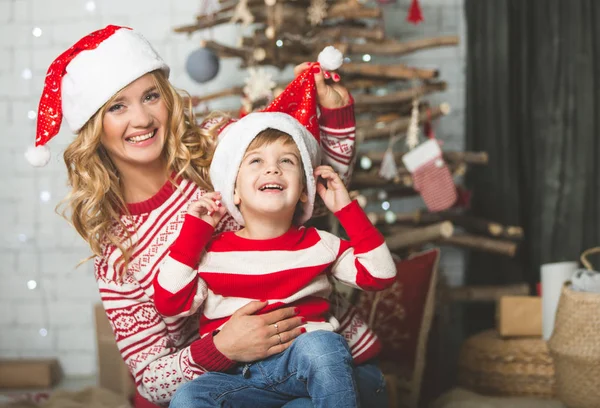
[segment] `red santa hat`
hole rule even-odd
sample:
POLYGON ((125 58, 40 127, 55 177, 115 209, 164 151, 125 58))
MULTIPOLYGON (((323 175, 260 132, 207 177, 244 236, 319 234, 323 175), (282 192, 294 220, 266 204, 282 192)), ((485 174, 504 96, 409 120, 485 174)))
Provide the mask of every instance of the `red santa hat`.
MULTIPOLYGON (((234 192, 238 171, 247 148, 259 133, 269 128, 279 130, 291 136, 299 150, 305 171, 307 200, 303 205, 303 211, 298 221, 300 225, 310 219, 312 215, 316 191, 316 186, 313 173, 314 167, 320 164, 320 132, 317 111, 317 94, 314 73, 309 68, 295 78, 281 94, 263 111, 249 114, 229 125, 222 132, 210 166, 210 177, 215 190, 221 193, 223 203, 236 222, 243 226, 244 222, 242 215, 234 202, 234 192)), ((328 56, 319 55, 319 62, 324 69, 337 69, 341 64, 341 53, 331 47, 326 48, 328 56), (334 59, 340 63, 331 63, 334 59)))
POLYGON ((40 167, 46 165, 50 158, 50 153, 46 144, 59 132, 63 116, 73 133, 77 133, 96 112, 120 90, 135 80, 152 71, 160 69, 169 75, 169 67, 142 35, 126 27, 110 25, 84 37, 53 61, 48 70, 42 95, 39 103, 35 146, 28 149, 25 157, 32 165, 40 167))

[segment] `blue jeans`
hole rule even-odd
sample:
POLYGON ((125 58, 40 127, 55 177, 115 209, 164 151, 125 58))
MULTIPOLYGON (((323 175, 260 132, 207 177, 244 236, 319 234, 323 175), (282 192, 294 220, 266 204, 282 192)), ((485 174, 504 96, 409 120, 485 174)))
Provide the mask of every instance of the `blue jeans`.
MULTIPOLYGON (((389 404, 388 399, 387 391, 385 387, 385 380, 377 364, 372 362, 368 362, 355 367, 354 372, 359 394, 360 406, 364 408, 387 408, 389 404)), ((282 408, 314 408, 314 406, 309 398, 298 398, 285 404, 282 408)))
POLYGON ((362 380, 358 383, 358 391, 378 396, 383 405, 375 405, 371 399, 364 406, 385 407, 387 400, 381 372, 373 365, 365 365, 354 369, 347 342, 338 334, 326 331, 316 331, 299 336, 286 351, 258 362, 238 367, 233 374, 219 373, 207 373, 180 387, 171 401, 170 408, 233 407, 285 407, 358 407, 357 386, 354 379, 355 375, 362 380))

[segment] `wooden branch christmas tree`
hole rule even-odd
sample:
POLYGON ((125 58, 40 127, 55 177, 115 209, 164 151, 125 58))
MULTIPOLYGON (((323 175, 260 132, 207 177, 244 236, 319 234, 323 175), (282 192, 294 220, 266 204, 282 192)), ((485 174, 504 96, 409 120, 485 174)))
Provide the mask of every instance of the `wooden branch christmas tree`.
MULTIPOLYGON (((443 152, 415 190, 415 180, 422 163, 414 168, 405 165, 406 158, 419 144, 419 124, 431 125, 432 121, 449 113, 450 107, 446 104, 432 106, 423 99, 428 95, 446 90, 447 84, 437 79, 440 71, 392 62, 387 64, 369 63, 371 56, 398 57, 420 50, 459 44, 457 36, 443 36, 402 42, 385 37, 381 8, 365 6, 356 0, 253 0, 229 1, 207 0, 213 3, 204 3, 204 10, 192 24, 175 28, 175 32, 188 34, 231 22, 252 27, 252 35, 240 38, 238 46, 231 47, 212 40, 202 42, 203 52, 218 58, 239 58, 242 68, 248 68, 249 76, 245 84, 207 95, 191 97, 195 105, 228 96, 240 95, 240 109, 230 113, 235 116, 241 111, 248 112, 262 108, 270 102, 287 83, 277 84, 261 67, 267 65, 282 68, 313 60, 325 46, 333 45, 344 54, 345 62, 339 70, 343 83, 353 94, 357 119, 356 139, 358 152, 350 190, 364 202, 381 202, 421 194, 430 209, 404 214, 387 211, 369 213, 372 222, 380 224, 392 251, 406 252, 431 242, 514 256, 517 241, 523 237, 520 227, 508 227, 464 215, 462 210, 468 206, 468 193, 462 188, 451 200, 436 206, 426 199, 427 183, 436 173, 436 166, 449 172, 450 178, 463 176, 470 165, 486 165, 488 158, 485 152, 443 152), (405 138, 407 143, 398 143, 405 138)), ((409 21, 417 22, 423 19, 419 11, 411 7, 409 21)))

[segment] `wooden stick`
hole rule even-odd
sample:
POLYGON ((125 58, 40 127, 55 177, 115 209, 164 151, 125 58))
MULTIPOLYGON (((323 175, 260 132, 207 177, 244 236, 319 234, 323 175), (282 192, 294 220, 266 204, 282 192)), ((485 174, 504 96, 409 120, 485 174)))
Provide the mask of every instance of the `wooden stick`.
POLYGON ((394 40, 387 40, 383 42, 378 42, 352 43, 348 44, 347 54, 374 54, 379 55, 402 56, 417 51, 432 48, 446 46, 456 46, 459 42, 458 36, 446 36, 421 39, 405 42, 401 42, 394 40))
POLYGON ((443 238, 451 237, 455 229, 450 221, 440 223, 431 225, 426 227, 418 228, 412 228, 410 231, 402 230, 393 231, 392 235, 386 237, 386 242, 390 250, 395 251, 401 249, 424 244, 429 242, 433 242, 443 238))
MULTIPOLYGON (((455 234, 448 237, 440 237, 436 242, 440 245, 448 244, 451 245, 461 247, 512 257, 516 254, 517 244, 511 241, 493 239, 481 236, 466 233, 461 235, 455 234)), ((406 231, 409 235, 417 228, 401 226, 395 226, 390 229, 399 232, 406 231)))
POLYGON ((243 96, 243 87, 239 86, 229 88, 221 91, 201 96, 192 96, 192 102, 193 106, 197 106, 199 104, 210 100, 217 99, 224 97, 233 96, 243 96))
MULTIPOLYGON (((495 222, 491 222, 477 217, 461 214, 451 211, 443 211, 434 213, 428 212, 424 209, 420 209, 415 211, 407 213, 395 213, 395 224, 411 224, 415 226, 421 226, 446 221, 450 221, 455 225, 475 233, 484 234, 495 238, 512 239, 520 239, 523 237, 522 232, 522 228, 513 226, 505 226, 495 222)), ((375 221, 376 224, 386 224, 385 213, 374 213, 369 215, 369 218, 375 221)))
POLYGON ((515 242, 510 241, 493 239, 481 236, 469 234, 463 234, 461 235, 457 235, 440 240, 440 244, 444 244, 443 243, 466 248, 512 257, 516 254, 517 246, 515 242))
POLYGON ((216 42, 211 40, 201 40, 201 46, 210 49, 214 51, 219 55, 223 57, 237 57, 241 58, 245 60, 251 57, 253 50, 248 48, 242 48, 230 47, 216 42))
POLYGON ((355 172, 352 177, 351 184, 353 188, 373 188, 384 187, 388 185, 405 186, 412 186, 412 179, 409 183, 403 177, 399 176, 392 180, 387 180, 381 177, 375 172, 355 172))
POLYGON ((361 89, 368 88, 389 86, 391 81, 387 79, 367 78, 349 78, 348 80, 344 79, 344 84, 347 88, 351 90, 356 89, 361 89))
POLYGON ((216 15, 209 18, 206 16, 202 16, 203 18, 198 20, 195 24, 186 25, 173 28, 173 31, 177 33, 184 33, 191 34, 197 31, 228 23, 230 22, 231 16, 229 15, 224 15, 218 16, 216 15))
POLYGON ((377 104, 396 104, 405 102, 409 102, 418 97, 435 92, 447 90, 447 82, 439 81, 441 82, 434 82, 425 84, 415 87, 390 93, 385 95, 363 94, 358 94, 354 96, 355 106, 367 105, 370 106, 377 104))
MULTIPOLYGON (((413 179, 411 173, 403 166, 397 166, 398 174, 394 179, 388 180, 378 175, 379 169, 377 168, 373 168, 368 171, 364 171, 358 170, 354 172, 352 179, 352 185, 358 188, 374 188, 383 187, 391 184, 400 186, 411 187, 413 186, 413 179)), ((463 176, 466 172, 466 168, 464 163, 447 163, 448 168, 453 177, 456 176, 463 176)))
MULTIPOLYGON (((388 185, 384 187, 387 194, 388 199, 398 198, 397 199, 417 196, 419 194, 414 189, 401 186, 392 185, 388 185)), ((350 185, 350 196, 353 200, 360 196, 361 200, 365 200, 368 202, 379 200, 376 192, 365 192, 354 188, 354 186, 350 185)))
MULTIPOLYGON (((464 152, 454 151, 444 151, 443 154, 444 159, 448 162, 462 162, 473 165, 486 165, 488 162, 488 156, 487 152, 472 152, 468 151, 464 152)), ((385 152, 377 151, 369 151, 371 152, 359 153, 359 157, 368 157, 375 166, 382 162, 385 152)), ((406 152, 398 151, 394 153, 394 157, 397 164, 401 165, 403 156, 406 152)), ((357 166, 359 161, 357 160, 357 166)))
POLYGON ((343 37, 354 38, 363 38, 378 41, 385 39, 385 30, 381 27, 367 28, 348 26, 336 26, 332 27, 318 27, 315 31, 315 38, 328 38, 332 40, 337 40, 343 37))
MULTIPOLYGON (((437 69, 423 69, 411 67, 402 64, 392 65, 366 64, 364 63, 348 63, 341 66, 339 70, 341 75, 361 75, 381 78, 406 79, 430 79, 438 77, 439 73, 437 69)), ((373 51, 374 55, 376 52, 374 49, 373 51)))
POLYGON ((338 8, 333 8, 328 11, 327 16, 323 21, 326 22, 340 18, 349 19, 377 18, 379 18, 382 16, 382 8, 346 7, 340 7, 338 8))
MULTIPOLYGON (((368 118, 358 119, 356 121, 356 127, 359 128, 369 127, 380 126, 398 119, 405 116, 400 114, 397 112, 392 112, 384 114, 380 114, 371 119, 370 114, 368 118)), ((373 160, 370 155, 372 154, 377 154, 377 152, 366 152, 359 154, 362 156, 367 156, 373 160)))
POLYGON ((462 162, 475 165, 488 165, 488 153, 483 151, 479 152, 465 151, 464 152, 458 151, 446 151, 443 153, 445 160, 449 161, 458 162, 462 162))
MULTIPOLYGON (((410 118, 402 118, 380 127, 361 129, 357 129, 356 134, 358 140, 361 141, 387 137, 389 138, 392 130, 397 133, 404 132, 408 129, 410 122, 410 118)), ((446 115, 450 112, 450 106, 444 103, 437 107, 432 107, 429 112, 422 111, 419 116, 419 121, 422 122, 426 120, 432 120, 441 116, 446 115)))
MULTIPOLYGON (((362 104, 355 107, 355 114, 359 115, 365 113, 369 113, 373 115, 383 115, 388 114, 395 113, 399 114, 398 117, 410 117, 410 113, 412 109, 412 103, 408 102, 399 102, 401 103, 384 104, 380 104, 366 105, 362 104)), ((424 109, 428 104, 427 102, 423 102, 418 105, 424 109)), ((376 121, 372 124, 375 125, 376 121)))
POLYGON ((517 283, 519 284, 497 285, 468 286, 456 287, 448 287, 444 289, 443 301, 458 302, 494 302, 498 300, 503 296, 528 296, 530 291, 528 283, 517 283))

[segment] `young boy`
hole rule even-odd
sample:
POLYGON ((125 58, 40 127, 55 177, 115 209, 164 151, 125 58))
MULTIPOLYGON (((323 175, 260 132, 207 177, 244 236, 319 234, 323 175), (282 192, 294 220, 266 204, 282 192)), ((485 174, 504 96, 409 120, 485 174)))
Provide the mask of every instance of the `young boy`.
POLYGON ((304 124, 286 113, 276 112, 251 113, 223 130, 210 170, 215 193, 207 194, 190 205, 181 233, 155 280, 155 304, 160 313, 167 315, 192 314, 202 306, 200 334, 204 336, 220 329, 234 312, 252 299, 269 299, 269 305, 260 312, 267 312, 279 307, 293 305, 304 320, 303 333, 286 350, 282 346, 289 341, 279 334, 280 328, 273 324, 273 346, 282 348, 282 352, 264 360, 240 367, 234 374, 208 373, 181 387, 171 402, 171 407, 212 406, 248 406, 249 400, 260 401, 260 407, 279 406, 296 397, 310 396, 315 407, 357 407, 358 401, 354 380, 352 354, 345 339, 338 335, 339 322, 329 314, 330 274, 345 283, 366 290, 380 290, 392 284, 396 273, 395 265, 382 236, 371 224, 357 203, 353 202, 337 173, 329 166, 314 167, 319 161, 318 127, 315 130, 316 106, 295 100, 300 93, 292 85, 271 105, 274 109, 292 111, 304 124), (311 217, 316 193, 336 216, 351 239, 347 242, 325 231, 300 226, 311 217), (226 210, 244 227, 236 232, 225 232, 212 239, 214 229, 226 210))

